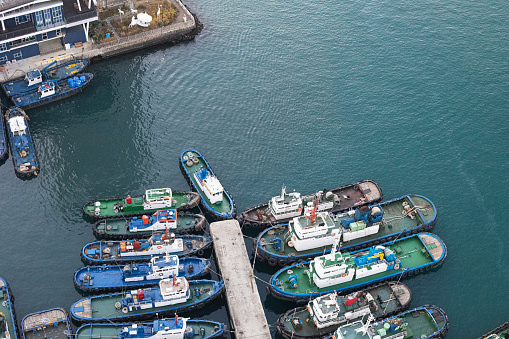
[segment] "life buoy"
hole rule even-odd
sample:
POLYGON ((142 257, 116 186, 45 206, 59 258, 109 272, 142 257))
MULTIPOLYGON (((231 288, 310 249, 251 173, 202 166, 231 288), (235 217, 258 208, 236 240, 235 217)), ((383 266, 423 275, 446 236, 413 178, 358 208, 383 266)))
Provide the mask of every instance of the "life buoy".
POLYGON ((159 276, 163 276, 163 273, 159 273, 159 276))
POLYGON ((157 246, 157 249, 161 249, 163 247, 161 246, 157 246))
POLYGON ((150 201, 146 200, 148 201, 145 201, 145 204, 150 204, 150 201))
POLYGON ((348 275, 345 273, 341 275, 343 276, 341 277, 346 277, 348 275))

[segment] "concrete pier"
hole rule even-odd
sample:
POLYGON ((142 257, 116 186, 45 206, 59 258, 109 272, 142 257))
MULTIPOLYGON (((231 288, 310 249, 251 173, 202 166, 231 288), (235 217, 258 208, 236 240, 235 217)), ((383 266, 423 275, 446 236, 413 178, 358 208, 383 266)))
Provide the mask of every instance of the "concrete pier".
POLYGON ((240 226, 237 220, 227 220, 216 222, 210 224, 210 232, 212 237, 217 263, 222 275, 226 289, 226 294, 229 313, 234 327, 235 335, 236 339, 249 338, 271 338, 270 332, 252 271, 240 226))

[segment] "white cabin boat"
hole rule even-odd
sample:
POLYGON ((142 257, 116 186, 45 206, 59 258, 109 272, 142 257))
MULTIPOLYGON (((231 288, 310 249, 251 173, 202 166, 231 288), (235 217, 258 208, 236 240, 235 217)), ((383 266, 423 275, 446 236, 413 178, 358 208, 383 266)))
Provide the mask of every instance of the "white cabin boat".
POLYGON ((304 203, 300 193, 296 192, 286 193, 286 187, 283 185, 281 195, 273 197, 269 203, 269 212, 273 215, 276 220, 280 220, 304 215, 309 215, 316 206, 316 211, 323 211, 332 209, 334 205, 340 203, 339 197, 331 192, 327 192, 325 195, 325 199, 323 199, 323 191, 320 191, 315 194, 315 202, 309 200, 304 207, 304 203))
POLYGON ((134 264, 124 266, 123 271, 123 277, 125 282, 137 281, 154 280, 159 280, 168 278, 174 276, 178 276, 179 270, 179 259, 177 255, 170 255, 168 254, 164 257, 155 257, 151 258, 149 265, 149 273, 147 274, 143 272, 138 272, 138 265, 134 264))
POLYGON ((200 188, 205 194, 212 204, 213 204, 223 201, 223 193, 224 189, 218 179, 213 175, 206 168, 202 167, 200 171, 195 172, 194 175, 195 180, 200 188))
POLYGON ((175 253, 184 251, 184 243, 182 238, 175 238, 175 234, 171 232, 169 238, 162 239, 164 235, 155 234, 146 240, 138 240, 120 241, 119 256, 122 257, 143 256, 156 255, 167 253, 175 253))
POLYGON ((145 201, 143 205, 145 210, 156 209, 162 209, 167 207, 171 207, 173 202, 172 196, 172 192, 171 188, 163 188, 159 189, 150 189, 145 192, 145 201))

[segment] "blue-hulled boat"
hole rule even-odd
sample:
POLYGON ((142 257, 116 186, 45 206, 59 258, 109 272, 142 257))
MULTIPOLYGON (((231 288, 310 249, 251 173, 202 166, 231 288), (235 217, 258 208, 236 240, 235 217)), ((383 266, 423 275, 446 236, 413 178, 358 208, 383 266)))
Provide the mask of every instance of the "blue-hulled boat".
POLYGON ((155 234, 147 239, 136 239, 121 241, 97 241, 84 246, 81 253, 82 259, 87 263, 92 265, 113 264, 125 264, 134 261, 149 261, 151 257, 157 255, 174 254, 180 257, 196 255, 200 257, 210 255, 211 241, 211 236, 189 235, 176 235, 172 233, 168 236, 164 234, 155 234))
POLYGON ((202 307, 221 295, 223 288, 223 281, 197 280, 188 281, 183 277, 175 277, 171 279, 165 279, 160 281, 157 287, 133 290, 127 292, 103 295, 82 299, 73 304, 70 311, 72 318, 79 322, 97 322, 112 321, 116 322, 132 320, 153 319, 156 314, 160 316, 169 316, 178 313, 188 312, 202 307))
POLYGON ((30 314, 24 317, 21 323, 21 331, 23 335, 23 339, 45 339, 49 338, 54 339, 71 339, 72 335, 68 319, 67 312, 62 308, 55 308, 52 309, 30 314))
POLYGON ((189 184, 191 188, 199 193, 201 197, 200 205, 205 214, 214 220, 223 220, 236 217, 236 207, 232 197, 223 187, 212 170, 208 163, 198 151, 191 149, 186 149, 181 154, 179 163, 181 170, 189 184))
POLYGON ((18 330, 17 326, 16 315, 13 303, 13 297, 10 290, 8 285, 4 279, 0 277, 0 338, 13 339, 17 339, 18 335, 18 330))
POLYGON ((88 64, 88 60, 71 60, 59 65, 54 65, 56 61, 47 66, 40 71, 38 69, 27 72, 24 78, 22 78, 7 82, 2 84, 2 88, 7 96, 11 97, 38 88, 36 87, 44 81, 54 80, 58 81, 74 76, 84 70, 88 64))
POLYGON ((176 317, 175 318, 155 320, 149 323, 133 323, 115 324, 111 323, 89 324, 84 325, 77 329, 76 334, 76 339, 105 338, 132 339, 182 339, 186 338, 201 339, 208 339, 218 337, 222 335, 224 331, 224 324, 217 322, 206 320, 192 320, 188 318, 176 317))
POLYGON ((255 244, 257 246, 256 255, 258 260, 265 261, 272 266, 284 266, 300 260, 310 260, 319 255, 329 253, 335 240, 339 239, 342 243, 339 250, 343 252, 357 250, 398 238, 421 232, 427 232, 434 227, 437 217, 437 211, 433 203, 425 196, 410 194, 381 203, 362 207, 344 213, 333 215, 327 212, 318 212, 314 209, 307 215, 293 218, 288 224, 282 224, 266 229, 260 233, 255 244))
POLYGON ((7 111, 5 115, 10 147, 10 151, 14 166, 15 173, 21 177, 37 176, 39 170, 39 166, 35 150, 35 146, 29 130, 28 121, 26 114, 21 108, 13 107, 7 111))
POLYGON ((4 121, 4 115, 1 108, 0 109, 0 161, 4 160, 8 154, 8 142, 4 121))
POLYGON ((47 104, 70 96, 79 92, 91 82, 93 78, 93 73, 83 73, 78 76, 58 81, 54 80, 42 82, 38 87, 38 89, 34 89, 27 92, 16 95, 12 97, 12 100, 15 105, 24 109, 32 108, 47 104))
POLYGON ((193 257, 185 257, 180 259, 175 255, 168 255, 163 257, 153 257, 149 263, 134 263, 126 265, 96 266, 90 266, 84 267, 75 272, 74 277, 74 284, 78 289, 89 292, 108 291, 115 291, 128 288, 137 288, 157 284, 160 280, 169 278, 175 275, 189 279, 196 279, 208 274, 210 267, 210 260, 193 257))

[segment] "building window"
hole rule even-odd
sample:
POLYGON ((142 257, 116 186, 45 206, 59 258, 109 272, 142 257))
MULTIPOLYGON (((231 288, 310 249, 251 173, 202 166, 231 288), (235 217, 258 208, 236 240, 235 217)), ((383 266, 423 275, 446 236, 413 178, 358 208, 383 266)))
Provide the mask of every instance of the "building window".
POLYGON ((20 58, 21 60, 22 56, 22 52, 20 50, 18 53, 14 53, 13 56, 15 58, 20 58))
POLYGON ((8 50, 7 45, 7 43, 1 43, 0 46, 0 51, 4 51, 8 50))
POLYGON ((57 29, 56 32, 56 36, 62 36, 62 33, 61 29, 57 29))
POLYGON ((2 63, 8 61, 8 57, 6 56, 1 56, 0 59, 0 63, 2 63))
POLYGON ((25 22, 30 22, 31 21, 31 17, 30 14, 27 14, 25 17, 26 21, 25 19, 25 22))
POLYGON ((15 24, 18 25, 20 24, 20 19, 19 21, 20 18, 19 17, 15 17, 15 24))
POLYGON ((51 17, 51 13, 50 9, 44 9, 44 20, 46 25, 50 25, 52 22, 51 17))
POLYGON ((43 41, 48 39, 48 37, 47 33, 42 33, 42 39, 43 41))
POLYGON ((39 11, 35 13, 36 18, 36 22, 37 26, 42 26, 44 25, 42 13, 43 12, 39 11))
POLYGON ((62 21, 62 16, 61 7, 54 7, 56 8, 52 8, 53 21, 54 23, 58 23, 62 21))

